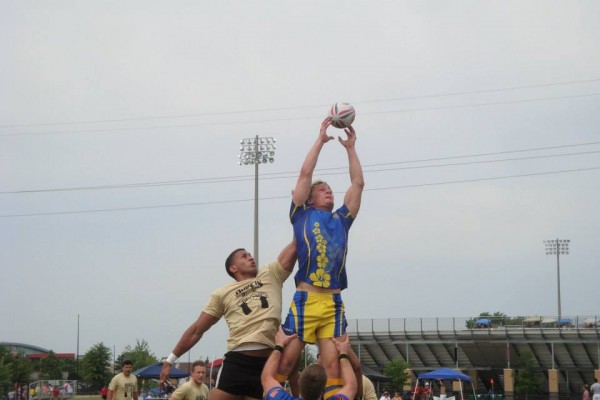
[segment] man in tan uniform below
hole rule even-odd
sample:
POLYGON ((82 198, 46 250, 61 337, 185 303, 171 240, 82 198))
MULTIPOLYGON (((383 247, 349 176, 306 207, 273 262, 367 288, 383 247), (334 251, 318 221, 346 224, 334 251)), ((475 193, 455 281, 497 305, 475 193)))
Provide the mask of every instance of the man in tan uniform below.
POLYGON ((207 400, 209 396, 209 387, 204 383, 206 375, 206 364, 202 361, 196 361, 192 364, 191 379, 176 389, 171 395, 170 400, 207 400))
POLYGON ((138 394, 137 377, 131 374, 133 368, 131 360, 124 360, 122 364, 122 372, 114 376, 111 381, 108 388, 108 400, 138 400, 138 394))
POLYGON ((296 247, 294 241, 283 249, 276 261, 263 267, 259 271, 252 256, 244 249, 236 249, 227 258, 225 264, 226 272, 236 281, 214 291, 208 303, 198 318, 184 333, 163 365, 160 377, 161 383, 167 379, 172 365, 178 358, 189 350, 202 338, 203 334, 224 316, 229 329, 229 337, 227 341, 227 352, 213 388, 210 393, 210 400, 245 400, 262 398, 261 374, 263 367, 275 344, 274 338, 281 321, 282 307, 282 285, 291 273, 296 261, 296 247))

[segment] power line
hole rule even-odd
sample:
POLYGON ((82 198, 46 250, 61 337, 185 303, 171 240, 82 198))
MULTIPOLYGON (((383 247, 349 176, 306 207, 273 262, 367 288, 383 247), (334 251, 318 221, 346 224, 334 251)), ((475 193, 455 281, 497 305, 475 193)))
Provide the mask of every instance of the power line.
MULTIPOLYGON (((318 108, 330 106, 327 104, 320 104, 318 105, 290 106, 286 107, 254 109, 218 112, 209 112, 193 114, 186 114, 155 116, 121 118, 115 119, 90 120, 61 122, 51 122, 32 124, 24 124, 0 125, 0 128, 14 128, 43 126, 64 125, 70 125, 138 121, 166 119, 188 118, 252 113, 295 110, 299 109, 318 108)), ((363 104, 387 102, 412 100, 421 99, 487 93, 546 87, 570 85, 577 84, 599 82, 600 78, 595 79, 579 80, 540 84, 476 90, 468 91, 451 92, 438 94, 419 95, 403 97, 382 99, 376 99, 360 101, 353 101, 354 104, 363 104)))
MULTIPOLYGON (((83 134, 113 132, 119 131, 121 132, 147 130, 182 128, 189 128, 205 126, 211 126, 276 122, 281 122, 323 118, 323 114, 318 116, 298 117, 288 117, 254 120, 232 121, 225 121, 163 126, 109 128, 68 131, 31 132, 21 133, 10 133, 0 134, 0 137, 23 136, 60 135, 67 134, 83 134)), ((542 101, 569 99, 599 96, 600 92, 596 93, 562 96, 552 96, 519 100, 511 100, 494 102, 432 107, 411 108, 383 111, 361 112, 361 115, 375 115, 399 113, 412 112, 431 111, 489 106, 522 103, 528 103, 542 101)))
MULTIPOLYGON (((129 211, 149 209, 185 207, 193 206, 219 204, 237 203, 253 201, 255 199, 239 199, 237 200, 225 200, 189 203, 147 206, 128 207, 104 209, 69 211, 40 213, 19 214, 7 215, 0 215, 0 218, 8 218, 46 216, 76 214, 113 212, 120 211, 129 211)), ((376 191, 391 190, 444 185, 466 183, 495 180, 520 178, 527 177, 549 175, 555 174, 599 170, 600 167, 592 167, 588 168, 584 168, 568 170, 550 171, 536 173, 502 176, 461 180, 428 183, 418 184, 365 189, 365 191, 376 191)), ((289 196, 274 196, 259 199, 262 201, 267 200, 284 199, 289 198, 289 196)))
MULTIPOLYGON (((490 160, 483 160, 458 163, 452 163, 381 169, 364 170, 373 167, 413 163, 458 159, 536 151, 584 146, 600 144, 599 141, 584 143, 505 151, 499 152, 483 153, 406 161, 401 161, 363 165, 364 172, 376 172, 398 170, 433 168, 477 164, 526 160, 600 153, 600 150, 524 157, 490 160)), ((197 184, 238 182, 254 179, 254 175, 233 176, 212 178, 200 178, 185 180, 178 180, 147 182, 116 185, 83 186, 77 187, 19 190, 15 191, 1 191, 0 194, 17 194, 74 191, 118 189, 171 186, 197 184)), ((261 180, 284 179, 296 177, 297 171, 267 173, 261 176, 261 180)), ((330 171, 344 169, 348 166, 318 169, 314 172, 330 171)), ((326 175, 347 174, 346 170, 342 172, 330 172, 326 175)))

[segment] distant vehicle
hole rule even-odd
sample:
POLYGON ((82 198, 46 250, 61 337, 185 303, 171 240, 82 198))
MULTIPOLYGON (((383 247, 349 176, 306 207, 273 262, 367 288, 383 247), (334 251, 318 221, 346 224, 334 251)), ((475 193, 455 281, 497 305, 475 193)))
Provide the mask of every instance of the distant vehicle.
POLYGON ((574 327, 573 321, 571 319, 567 318, 562 318, 558 320, 558 327, 563 328, 570 328, 574 327))

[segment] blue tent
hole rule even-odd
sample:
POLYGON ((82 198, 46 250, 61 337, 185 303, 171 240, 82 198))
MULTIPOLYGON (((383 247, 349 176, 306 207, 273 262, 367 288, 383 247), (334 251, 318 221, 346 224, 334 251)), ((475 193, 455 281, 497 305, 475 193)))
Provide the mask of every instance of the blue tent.
MULTIPOLYGON (((460 387, 460 399, 464 399, 462 381, 471 383, 472 379, 467 375, 459 371, 454 370, 447 368, 443 368, 418 375, 417 381, 415 387, 415 393, 420 380, 458 380, 460 387)), ((471 385, 473 392, 474 398, 476 398, 475 390, 472 384, 471 385)))
POLYGON ((448 380, 460 380, 470 382, 473 380, 469 376, 459 371, 454 370, 447 368, 442 368, 437 370, 422 374, 418 375, 418 379, 448 380))
POLYGON ((475 328, 477 328, 490 327, 492 323, 491 319, 486 318, 482 318, 475 321, 475 328))
MULTIPOLYGON (((136 377, 146 379, 156 379, 160 378, 160 371, 161 373, 163 362, 158 362, 137 370, 133 373, 136 377)), ((188 376, 188 373, 178 369, 174 367, 171 367, 169 377, 172 378, 184 378, 188 376)))
POLYGON ((558 322, 559 327, 573 327, 573 323, 571 319, 567 318, 561 318, 563 319, 559 319, 558 322))

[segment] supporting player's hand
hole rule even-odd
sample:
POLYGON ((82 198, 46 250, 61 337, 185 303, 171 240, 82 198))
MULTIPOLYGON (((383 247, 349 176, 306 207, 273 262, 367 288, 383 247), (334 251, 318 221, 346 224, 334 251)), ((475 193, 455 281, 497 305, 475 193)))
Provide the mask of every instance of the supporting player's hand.
POLYGON ((343 129, 347 136, 347 139, 342 139, 342 137, 338 136, 339 141, 344 147, 349 148, 354 146, 356 141, 356 133, 353 127, 349 126, 350 127, 343 129))
POLYGON ((323 121, 321 125, 319 136, 319 139, 323 141, 323 143, 325 143, 335 138, 332 136, 327 135, 327 128, 331 125, 332 121, 331 117, 326 117, 323 121))
POLYGON ((347 336, 347 333, 342 336, 338 338, 331 338, 339 354, 347 354, 351 351, 351 347, 348 335, 347 336))
POLYGON ((275 336, 275 344, 284 347, 295 338, 297 337, 297 334, 295 333, 291 335, 287 335, 283 330, 281 325, 280 324, 278 331, 275 336))
POLYGON ((171 368, 171 364, 165 361, 163 363, 160 375, 160 387, 161 389, 165 389, 166 385, 166 381, 168 380, 171 368))

